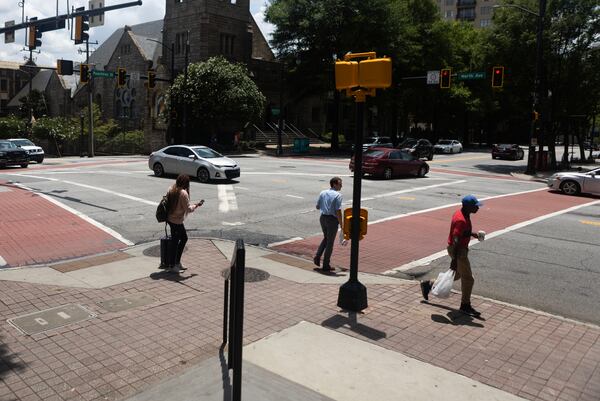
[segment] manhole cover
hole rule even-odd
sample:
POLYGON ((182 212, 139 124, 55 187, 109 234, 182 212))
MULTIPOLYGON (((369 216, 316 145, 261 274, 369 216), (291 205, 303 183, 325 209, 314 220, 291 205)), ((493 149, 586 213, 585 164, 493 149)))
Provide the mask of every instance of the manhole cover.
POLYGON ((107 300, 98 302, 99 305, 105 309, 110 312, 118 312, 142 306, 147 305, 154 302, 156 300, 148 295, 144 293, 137 293, 124 297, 107 300))
MULTIPOLYGON (((160 245, 156 245, 145 249, 144 248, 143 255, 151 257, 160 257, 160 245)), ((184 250, 184 253, 186 249, 187 251, 187 245, 184 250)))
POLYGON ((43 332, 90 319, 97 316, 80 305, 70 304, 65 305, 45 310, 7 320, 9 323, 22 332, 29 335, 37 334, 43 332))
MULTIPOLYGON (((245 282, 257 282, 267 280, 270 276, 270 274, 262 270, 254 268, 250 268, 246 267, 245 270, 245 282)), ((221 274, 223 278, 229 278, 230 269, 228 268, 223 270, 221 274)))

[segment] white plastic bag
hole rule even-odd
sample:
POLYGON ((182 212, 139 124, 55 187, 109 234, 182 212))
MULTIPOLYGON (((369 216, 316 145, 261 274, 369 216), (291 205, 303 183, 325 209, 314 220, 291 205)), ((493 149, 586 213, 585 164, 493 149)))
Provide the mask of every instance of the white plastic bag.
POLYGON ((455 271, 450 269, 445 272, 439 274, 437 279, 436 279, 433 287, 431 291, 431 294, 437 297, 442 298, 448 298, 452 289, 454 280, 455 271))

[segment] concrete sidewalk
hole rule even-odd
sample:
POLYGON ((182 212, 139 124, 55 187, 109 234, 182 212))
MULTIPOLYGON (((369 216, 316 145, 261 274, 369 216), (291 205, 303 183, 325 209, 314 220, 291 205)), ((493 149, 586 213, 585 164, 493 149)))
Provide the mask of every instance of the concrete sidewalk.
MULTIPOLYGON (((474 298, 474 307, 483 312, 483 319, 473 319, 456 311, 460 298, 455 293, 447 300, 422 301, 418 283, 379 275, 361 274, 359 279, 368 286, 369 308, 360 314, 349 314, 336 307, 339 285, 347 280, 347 271, 330 277, 313 272, 311 261, 268 250, 247 246, 247 266, 255 269, 246 287, 244 338, 245 376, 243 395, 245 400, 400 400, 519 400, 600 400, 600 328, 489 300, 474 298)), ((230 388, 220 355, 222 328, 223 288, 222 270, 227 268, 233 251, 233 242, 192 238, 182 262, 189 269, 178 276, 158 270, 157 243, 147 244, 120 251, 119 257, 112 254, 48 265, 0 270, 0 315, 3 321, 0 333, 0 400, 221 400, 230 388), (82 318, 75 322, 77 312, 82 318)))

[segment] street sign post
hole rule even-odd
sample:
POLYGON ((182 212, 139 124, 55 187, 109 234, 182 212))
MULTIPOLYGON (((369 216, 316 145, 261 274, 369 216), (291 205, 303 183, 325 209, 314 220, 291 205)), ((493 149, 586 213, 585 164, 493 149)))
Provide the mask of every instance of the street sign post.
POLYGON ((460 80, 478 80, 485 79, 486 77, 486 73, 484 72, 466 72, 462 73, 458 73, 457 75, 457 79, 460 80))
MULTIPOLYGON (((14 43, 15 41, 15 34, 14 30, 10 31, 5 31, 5 43, 14 43)), ((5 23, 5 27, 8 28, 15 25, 15 21, 13 20, 9 21, 6 21, 5 23)))
POLYGON ((92 70, 92 76, 95 78, 114 78, 115 76, 115 72, 110 71, 96 70, 92 70))

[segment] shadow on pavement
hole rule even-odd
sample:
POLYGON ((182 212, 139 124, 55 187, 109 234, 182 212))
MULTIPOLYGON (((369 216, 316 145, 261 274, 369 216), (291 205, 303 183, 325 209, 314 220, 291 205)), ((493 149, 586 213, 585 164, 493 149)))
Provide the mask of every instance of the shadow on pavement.
POLYGON ((2 336, 0 336, 0 380, 11 371, 16 372, 22 371, 26 367, 23 363, 18 361, 14 361, 16 355, 10 354, 6 344, 2 342, 2 336))
POLYGON ((421 301, 421 303, 433 306, 438 308, 447 310, 446 316, 439 314, 432 314, 431 318, 434 322, 453 325, 457 326, 461 325, 481 328, 485 328, 483 324, 473 321, 476 319, 481 321, 485 321, 485 319, 480 317, 479 318, 475 318, 469 315, 464 314, 458 310, 445 306, 446 305, 437 304, 425 301, 421 301))
POLYGON ((231 388, 228 364, 225 357, 224 352, 225 344, 222 344, 219 349, 219 357, 221 368, 223 388, 223 401, 227 401, 231 400, 232 395, 231 394, 231 388))
MULTIPOLYGON (((512 173, 525 173, 525 166, 521 165, 492 165, 478 164, 473 166, 474 168, 488 172, 498 174, 504 174, 509 175, 512 173)), ((515 162, 509 161, 507 163, 513 163, 515 162)))
POLYGON ((184 275, 169 272, 165 271, 161 271, 159 272, 155 272, 150 274, 150 278, 154 280, 158 280, 161 279, 169 281, 178 282, 182 282, 189 279, 194 277, 198 275, 194 273, 187 276, 182 276, 184 275))
POLYGON ((388 335, 384 332, 357 322, 357 312, 348 312, 348 317, 344 316, 338 314, 329 318, 322 322, 322 326, 334 329, 337 329, 341 327, 348 327, 352 331, 360 335, 376 341, 386 337, 388 335))

